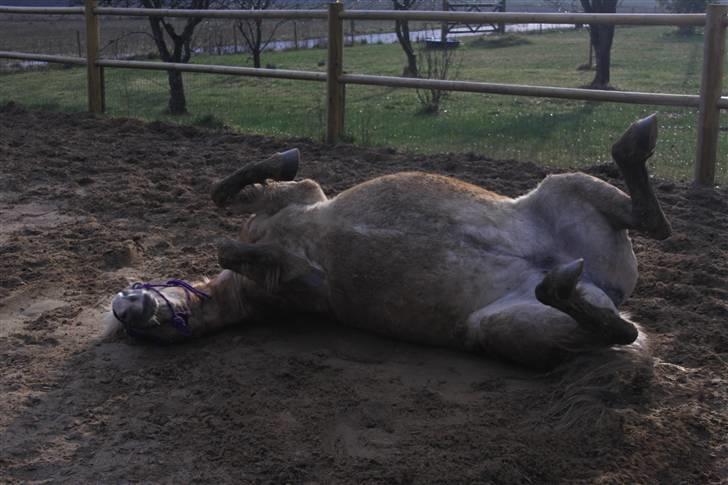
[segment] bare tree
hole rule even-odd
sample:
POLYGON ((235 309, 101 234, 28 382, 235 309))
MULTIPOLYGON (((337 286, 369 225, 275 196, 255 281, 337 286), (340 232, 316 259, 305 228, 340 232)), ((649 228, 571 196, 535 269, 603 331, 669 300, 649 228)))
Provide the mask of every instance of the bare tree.
MULTIPOLYGON (((462 61, 462 56, 459 55, 455 49, 443 48, 431 48, 423 47, 419 49, 419 58, 421 62, 419 77, 426 79, 447 80, 456 78, 462 61)), ((422 107, 422 113, 435 115, 439 113, 441 103, 447 96, 450 92, 440 89, 416 89, 417 97, 422 107)))
MULTIPOLYGON (((590 42, 593 47, 596 60, 596 69, 595 76, 588 88, 597 89, 611 89, 610 80, 611 51, 615 29, 614 24, 590 24, 589 28, 590 42)), ((616 8, 619 0, 580 0, 583 8, 586 13, 616 13, 616 8)))
MULTIPOLYGON (((171 63, 188 63, 192 54, 191 44, 195 28, 203 19, 199 17, 191 17, 186 19, 182 25, 175 25, 168 18, 154 16, 149 18, 152 37, 162 60, 171 63)), ((128 7, 137 6, 150 9, 171 8, 205 10, 209 9, 214 0, 102 0, 102 3, 128 7)), ((170 94, 168 105, 168 112, 174 115, 187 114, 186 101, 182 73, 178 71, 167 71, 170 94)))
MULTIPOLYGON (((150 17, 149 21, 155 43, 164 62, 179 63, 188 63, 192 55, 191 42, 195 27, 203 20, 199 17, 187 18, 181 32, 177 32, 175 26, 163 17, 150 17)), ((182 73, 171 70, 167 72, 170 91, 170 97, 168 105, 169 113, 175 115, 187 113, 186 102, 182 73)), ((169 8, 208 9, 212 0, 140 0, 145 8, 161 8, 165 6, 169 8)))
MULTIPOLYGON (((254 67, 261 68, 261 54, 273 39, 276 31, 285 21, 280 21, 276 23, 269 30, 265 31, 263 27, 263 20, 259 18, 253 19, 240 19, 235 21, 235 28, 239 31, 246 46, 253 58, 254 67)), ((264 10, 279 7, 280 0, 229 0, 228 4, 237 9, 245 9, 264 10)))
MULTIPOLYGON (((417 57, 411 42, 409 24, 407 20, 395 20, 395 32, 398 40, 407 58, 407 64, 404 69, 403 76, 410 77, 418 77, 419 74, 417 62, 417 57)), ((394 10, 409 10, 413 9, 418 0, 392 0, 394 10)))

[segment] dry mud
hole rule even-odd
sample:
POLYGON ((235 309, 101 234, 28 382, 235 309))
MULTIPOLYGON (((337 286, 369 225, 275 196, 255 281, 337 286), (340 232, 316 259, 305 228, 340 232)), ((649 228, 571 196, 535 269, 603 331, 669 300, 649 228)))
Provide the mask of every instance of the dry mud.
MULTIPOLYGON (((511 196, 533 188, 549 169, 517 161, 495 161, 476 155, 414 156, 390 150, 322 146, 303 139, 278 139, 136 121, 29 111, 10 103, 0 109, 0 482, 429 483, 719 483, 728 476, 728 416, 728 191, 696 190, 685 184, 655 180, 656 190, 676 233, 663 243, 633 235, 641 270, 638 288, 625 307, 647 332, 653 357, 649 370, 625 379, 618 391, 599 394, 600 414, 579 418, 578 407, 554 414, 567 381, 590 363, 574 362, 551 374, 537 374, 476 356, 396 342, 309 318, 289 317, 229 331, 184 345, 161 347, 131 342, 98 343, 99 321, 113 294, 133 281, 174 277, 192 279, 216 273, 214 239, 234 235, 241 217, 215 209, 208 196, 212 181, 244 164, 289 147, 300 147, 304 158, 300 175, 318 180, 329 195, 376 175, 411 169, 449 174, 511 196)), ((616 169, 599 165, 588 172, 620 185, 616 169)))

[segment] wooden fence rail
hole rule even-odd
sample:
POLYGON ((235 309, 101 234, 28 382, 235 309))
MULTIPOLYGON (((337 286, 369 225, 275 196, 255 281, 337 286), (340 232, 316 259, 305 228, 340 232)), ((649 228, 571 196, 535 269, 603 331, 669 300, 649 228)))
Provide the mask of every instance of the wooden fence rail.
POLYGON ((330 3, 327 10, 195 10, 97 7, 97 0, 85 0, 85 7, 52 8, 34 7, 0 7, 0 14, 29 14, 84 15, 86 20, 86 58, 79 57, 0 51, 0 57, 87 66, 89 111, 100 112, 104 111, 103 68, 128 68, 206 73, 326 82, 327 90, 327 142, 335 143, 344 134, 345 84, 355 84, 410 88, 426 88, 456 91, 581 100, 698 108, 697 149, 695 163, 695 184, 714 185, 718 146, 720 109, 728 109, 728 97, 721 96, 726 36, 728 5, 709 5, 705 14, 607 14, 476 12, 344 10, 342 3, 330 3), (647 25, 652 26, 705 26, 704 55, 700 94, 696 95, 611 91, 463 81, 453 81, 345 74, 343 70, 344 20, 399 20, 466 23, 511 23, 647 25), (99 58, 99 16, 145 16, 268 19, 312 19, 328 21, 328 55, 327 72, 269 69, 140 61, 124 61, 99 58))

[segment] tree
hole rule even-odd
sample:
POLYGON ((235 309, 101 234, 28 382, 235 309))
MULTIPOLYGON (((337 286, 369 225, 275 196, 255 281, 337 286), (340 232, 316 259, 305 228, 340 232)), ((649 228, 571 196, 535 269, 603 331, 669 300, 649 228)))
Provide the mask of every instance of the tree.
MULTIPOLYGON (((664 7, 668 11, 674 13, 700 13, 705 11, 708 0, 659 0, 660 5, 664 7)), ((678 26, 678 34, 683 35, 692 35, 695 30, 694 26, 678 26)))
MULTIPOLYGON (((253 59, 254 67, 261 68, 261 54, 271 41, 278 27, 286 21, 277 22, 267 34, 264 41, 263 19, 257 18, 254 19, 240 19, 235 21, 235 27, 240 33, 246 46, 251 53, 253 59)), ((233 0, 229 3, 235 8, 249 10, 249 9, 260 10, 270 9, 276 6, 276 0, 233 0)))
MULTIPOLYGON (((588 87, 592 89, 612 89, 610 83, 611 46, 612 47, 615 28, 614 24, 590 24, 589 28, 590 42, 593 47, 596 60, 596 70, 594 79, 588 87)), ((619 0, 580 0, 583 8, 586 13, 616 13, 616 8, 619 0)))
MULTIPOLYGON (((456 78, 462 61, 462 57, 456 49, 444 48, 427 48, 426 46, 420 48, 418 58, 422 61, 420 67, 420 77, 426 79, 447 80, 456 78)), ((439 114, 441 102, 448 96, 449 92, 441 89, 429 88, 429 89, 416 89, 417 98, 421 105, 421 111, 424 114, 435 115, 439 114)))
MULTIPOLYGON (((186 18, 182 25, 176 25, 164 17, 149 17, 151 35, 163 61, 171 63, 188 63, 192 54, 191 44, 194 31, 196 27, 203 19, 199 17, 186 18)), ((171 8, 205 10, 209 9, 214 0, 101 0, 105 4, 110 4, 127 7, 138 6, 150 9, 171 8)), ((168 113, 175 115, 187 114, 186 101, 182 73, 178 71, 169 70, 167 72, 170 95, 168 106, 168 113)))
MULTIPOLYGON (((395 32, 398 40, 407 58, 407 63, 402 74, 407 77, 418 77, 419 74, 416 55, 410 37, 410 32, 408 20, 395 20, 395 32)), ((394 10, 412 10, 418 0, 392 0, 394 10)))
MULTIPOLYGON (((190 17, 185 20, 181 32, 177 32, 175 26, 163 17, 148 17, 154 40, 163 61, 173 63, 188 63, 192 55, 191 42, 195 27, 202 21, 202 17, 190 17)), ((182 73, 178 71, 167 71, 170 94, 168 106, 169 113, 174 115, 187 114, 186 101, 182 73)), ((142 5, 146 8, 182 8, 207 10, 210 6, 211 0, 173 0, 169 1, 161 0, 141 0, 142 5)))

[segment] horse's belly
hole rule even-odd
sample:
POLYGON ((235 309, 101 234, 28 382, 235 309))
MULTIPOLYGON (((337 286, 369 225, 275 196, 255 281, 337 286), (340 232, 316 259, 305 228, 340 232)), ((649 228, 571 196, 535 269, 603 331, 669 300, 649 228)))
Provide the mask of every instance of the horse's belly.
POLYGON ((337 248, 334 257, 327 260, 325 266, 332 310, 336 318, 346 324, 400 338, 440 345, 461 346, 467 318, 474 311, 496 300, 521 285, 525 274, 529 273, 531 266, 528 261, 503 252, 489 251, 451 240, 445 234, 437 240, 431 237, 389 234, 386 238, 371 237, 354 240, 330 242, 337 248))

